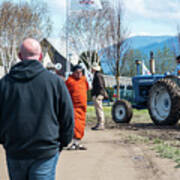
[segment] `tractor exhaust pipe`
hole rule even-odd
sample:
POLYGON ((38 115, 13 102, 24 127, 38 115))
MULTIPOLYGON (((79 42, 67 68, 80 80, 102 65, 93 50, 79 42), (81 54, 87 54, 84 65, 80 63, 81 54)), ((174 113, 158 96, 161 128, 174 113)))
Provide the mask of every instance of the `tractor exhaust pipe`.
POLYGON ((141 65, 140 67, 141 64, 141 61, 139 60, 137 60, 135 61, 137 70, 137 75, 138 75, 142 74, 140 72, 141 65))
POLYGON ((153 52, 151 50, 150 55, 150 70, 151 74, 155 74, 155 62, 153 52))

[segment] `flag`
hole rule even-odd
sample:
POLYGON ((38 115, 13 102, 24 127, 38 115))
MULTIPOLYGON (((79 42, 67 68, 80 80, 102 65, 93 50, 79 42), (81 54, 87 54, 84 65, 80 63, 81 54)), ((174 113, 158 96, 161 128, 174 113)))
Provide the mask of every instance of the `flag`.
POLYGON ((151 75, 151 73, 149 69, 148 69, 144 63, 143 61, 142 63, 142 75, 151 75))
POLYGON ((95 10, 102 9, 101 3, 100 0, 71 0, 70 4, 70 8, 72 11, 87 10, 95 10))

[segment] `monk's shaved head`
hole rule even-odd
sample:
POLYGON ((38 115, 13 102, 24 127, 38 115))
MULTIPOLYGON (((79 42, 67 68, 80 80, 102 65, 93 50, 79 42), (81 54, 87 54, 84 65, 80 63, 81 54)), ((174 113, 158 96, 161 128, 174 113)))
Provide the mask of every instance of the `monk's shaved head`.
POLYGON ((42 54, 42 50, 40 44, 37 40, 30 38, 28 38, 24 40, 20 48, 20 55, 22 60, 32 60, 32 59, 36 60, 40 60, 42 54))

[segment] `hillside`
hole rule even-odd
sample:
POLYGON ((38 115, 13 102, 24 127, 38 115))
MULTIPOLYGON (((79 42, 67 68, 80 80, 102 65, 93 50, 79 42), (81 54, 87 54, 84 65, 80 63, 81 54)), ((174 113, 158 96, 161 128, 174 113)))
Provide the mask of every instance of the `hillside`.
POLYGON ((139 49, 155 44, 160 44, 172 38, 172 36, 136 36, 132 37, 128 39, 128 43, 130 44, 130 48, 135 49, 139 49))
POLYGON ((151 51, 156 52, 158 50, 163 50, 164 47, 166 47, 170 49, 170 50, 174 52, 175 50, 177 55, 179 54, 178 46, 178 42, 177 37, 170 37, 165 40, 160 42, 154 42, 148 45, 143 47, 137 48, 139 50, 143 53, 146 54, 150 52, 151 51))
MULTIPOLYGON (((139 50, 142 54, 147 55, 149 55, 150 51, 152 51, 155 53, 159 50, 161 50, 162 51, 164 47, 169 48, 172 52, 172 53, 176 52, 174 53, 179 56, 180 52, 178 49, 178 40, 176 36, 135 36, 128 39, 127 42, 130 47, 129 47, 130 49, 139 50)), ((105 56, 107 55, 103 55, 103 58, 101 58, 101 62, 102 68, 105 74, 112 74, 112 73, 108 65, 108 60, 110 59, 105 56)), ((113 51, 113 46, 110 46, 107 48, 111 48, 113 51)))

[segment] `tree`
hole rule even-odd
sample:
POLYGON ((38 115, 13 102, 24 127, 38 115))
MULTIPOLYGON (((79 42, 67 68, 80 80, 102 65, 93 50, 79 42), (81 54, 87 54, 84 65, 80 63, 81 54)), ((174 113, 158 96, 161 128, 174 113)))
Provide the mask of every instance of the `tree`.
POLYGON ((111 66, 112 70, 112 72, 114 72, 116 78, 117 88, 117 99, 121 98, 120 97, 119 90, 120 80, 120 76, 122 72, 122 70, 125 64, 125 58, 122 58, 127 55, 128 49, 128 45, 126 40, 127 40, 129 34, 127 29, 123 23, 123 6, 122 1, 118 1, 114 0, 114 7, 108 8, 107 19, 107 25, 108 25, 104 33, 105 33, 105 38, 106 44, 112 44, 111 48, 106 48, 104 53, 105 53, 108 58, 109 56, 109 65, 111 66))
MULTIPOLYGON (((94 51, 98 52, 99 58, 105 57, 109 66, 111 70, 115 76, 117 81, 117 86, 119 89, 119 77, 121 73, 124 66, 125 60, 123 57, 126 53, 128 48, 127 47, 127 42, 126 40, 128 36, 128 32, 124 25, 123 18, 123 5, 121 1, 114 0, 114 3, 107 0, 101 0, 102 8, 101 10, 73 12, 73 13, 69 15, 68 22, 65 24, 69 25, 65 27, 65 28, 68 33, 68 41, 71 46, 76 52, 79 56, 83 52, 90 52, 90 55, 86 55, 91 58, 89 58, 89 64, 92 62, 91 59, 94 51)), ((67 38, 66 36, 62 38, 67 38)), ((119 93, 118 96, 119 98, 119 93)))
POLYGON ((121 74, 123 76, 131 76, 131 77, 136 75, 137 71, 136 73, 137 70, 135 61, 138 60, 142 61, 143 59, 141 52, 138 50, 136 50, 130 49, 123 58, 124 58, 125 64, 121 74))
POLYGON ((20 44, 24 38, 28 37, 37 38, 35 39, 40 40, 44 37, 46 37, 50 34, 51 30, 51 22, 49 18, 46 4, 38 1, 32 0, 31 3, 24 2, 24 3, 17 4, 7 0, 0 4, 0 57, 6 73, 8 72, 11 66, 17 62, 17 54, 18 48, 20 44))
POLYGON ((101 5, 102 3, 102 9, 98 10, 84 11, 77 11, 79 12, 70 11, 68 19, 68 21, 64 27, 64 31, 67 33, 61 34, 61 37, 64 41, 67 37, 68 39, 68 43, 71 48, 72 49, 77 53, 75 54, 81 55, 84 51, 84 55, 86 53, 89 53, 85 55, 89 58, 89 65, 91 64, 93 56, 94 51, 98 53, 99 58, 101 59, 101 55, 102 55, 100 51, 102 48, 106 47, 105 40, 105 33, 104 33, 109 25, 108 26, 107 20, 108 22, 108 18, 107 14, 110 13, 108 14, 112 13, 108 9, 110 6, 110 2, 105 0, 102 0, 101 5), (68 38, 67 36, 68 33, 68 38))
POLYGON ((178 23, 177 28, 177 34, 174 39, 172 39, 170 43, 172 44, 172 51, 174 58, 175 59, 178 55, 179 57, 180 51, 180 27, 178 23))
POLYGON ((161 57, 163 57, 162 53, 160 49, 158 49, 155 55, 155 61, 156 59, 155 63, 156 61, 155 65, 156 63, 156 69, 155 69, 157 74, 161 74, 162 73, 162 69, 161 64, 163 58, 161 57))
POLYGON ((177 45, 178 46, 174 45, 174 57, 178 56, 180 52, 180 27, 178 24, 177 27, 177 45), (176 49, 176 47, 177 47, 177 48, 176 49))
POLYGON ((166 72, 172 72, 174 69, 176 65, 175 66, 176 62, 174 56, 174 52, 168 48, 166 47, 168 46, 163 46, 165 47, 161 50, 157 50, 156 54, 155 52, 156 68, 156 73, 162 74, 166 72))

